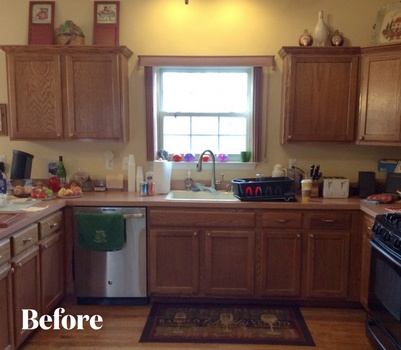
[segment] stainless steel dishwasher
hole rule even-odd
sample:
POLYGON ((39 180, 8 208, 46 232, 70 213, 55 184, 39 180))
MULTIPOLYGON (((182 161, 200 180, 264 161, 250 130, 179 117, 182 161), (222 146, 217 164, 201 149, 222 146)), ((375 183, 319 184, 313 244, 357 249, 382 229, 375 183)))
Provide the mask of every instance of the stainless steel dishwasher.
POLYGON ((146 208, 138 207, 73 207, 74 219, 74 268, 75 290, 78 304, 115 305, 135 305, 148 303, 147 289, 146 226, 146 208), (124 218, 124 241, 122 249, 113 251, 100 251, 88 249, 84 249, 78 245, 78 234, 77 213, 89 213, 105 215, 116 214, 122 214, 124 218))

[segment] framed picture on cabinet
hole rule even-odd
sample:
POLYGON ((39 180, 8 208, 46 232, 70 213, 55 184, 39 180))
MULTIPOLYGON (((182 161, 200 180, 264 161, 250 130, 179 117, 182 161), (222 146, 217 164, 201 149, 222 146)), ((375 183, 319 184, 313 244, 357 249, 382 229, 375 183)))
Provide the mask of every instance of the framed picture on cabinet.
POLYGON ((47 45, 53 44, 54 32, 54 15, 55 1, 30 1, 29 8, 29 23, 28 44, 47 45))
POLYGON ((120 5, 119 1, 94 1, 94 20, 93 45, 119 45, 119 20, 120 5))
POLYGON ((378 12, 376 22, 373 28, 374 30, 372 38, 372 44, 396 44, 401 42, 401 1, 387 4, 381 7, 381 8, 378 12))
POLYGON ((3 135, 8 135, 7 120, 7 115, 6 104, 0 104, 0 136, 3 135))

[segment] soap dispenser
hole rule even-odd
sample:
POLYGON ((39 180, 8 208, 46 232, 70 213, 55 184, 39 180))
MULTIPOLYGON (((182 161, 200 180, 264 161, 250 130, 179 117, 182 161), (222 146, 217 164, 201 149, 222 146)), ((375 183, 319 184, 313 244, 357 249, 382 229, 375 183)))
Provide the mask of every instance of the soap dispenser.
POLYGON ((194 187, 194 183, 192 178, 191 177, 191 172, 188 168, 187 175, 187 176, 185 180, 185 188, 186 190, 190 190, 194 187))

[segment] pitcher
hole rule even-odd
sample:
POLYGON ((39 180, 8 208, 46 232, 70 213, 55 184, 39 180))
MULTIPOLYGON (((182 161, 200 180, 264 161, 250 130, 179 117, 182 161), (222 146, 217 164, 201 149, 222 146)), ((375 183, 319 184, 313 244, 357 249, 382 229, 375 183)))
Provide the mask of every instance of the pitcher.
POLYGON ((273 168, 272 177, 285 177, 286 175, 286 169, 280 164, 276 164, 273 168))

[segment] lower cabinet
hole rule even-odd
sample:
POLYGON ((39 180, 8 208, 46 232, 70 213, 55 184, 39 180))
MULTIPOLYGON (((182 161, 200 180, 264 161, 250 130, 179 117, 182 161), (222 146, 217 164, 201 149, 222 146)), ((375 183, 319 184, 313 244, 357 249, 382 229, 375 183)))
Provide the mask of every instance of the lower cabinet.
POLYGON ((369 215, 365 214, 363 217, 362 228, 363 233, 362 242, 361 272, 361 282, 360 301, 363 307, 366 309, 368 308, 369 278, 370 272, 371 247, 369 242, 371 238, 372 234, 372 229, 374 222, 374 218, 369 215))
POLYGON ((13 321, 12 298, 11 275, 12 268, 8 262, 4 264, 0 264, 0 328, 0 349, 9 350, 14 348, 14 336, 13 321))
POLYGON ((254 292, 254 231, 193 230, 149 229, 150 254, 149 258, 150 266, 150 291, 153 294, 224 296, 231 295, 252 296, 254 292))
POLYGON ((37 245, 36 245, 14 258, 12 263, 14 270, 12 278, 13 300, 13 307, 15 344, 18 347, 34 330, 23 330, 22 309, 32 309, 40 313, 41 308, 40 291, 40 272, 39 249, 37 245))
POLYGON ((149 260, 150 282, 149 291, 152 296, 183 296, 275 298, 305 300, 359 301, 360 282, 361 236, 358 228, 359 212, 342 210, 266 210, 201 210, 197 211, 183 208, 166 209, 158 208, 149 208, 149 260))
POLYGON ((223 296, 246 296, 250 297, 254 295, 255 251, 255 215, 252 211, 234 210, 199 210, 150 208, 149 213, 149 259, 150 281, 149 290, 151 295, 223 296))

